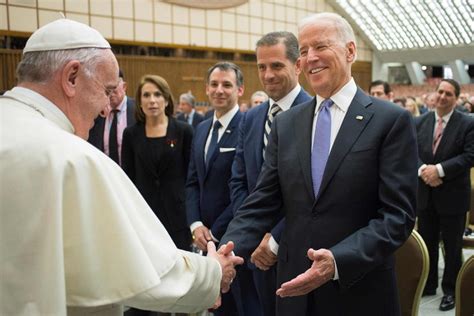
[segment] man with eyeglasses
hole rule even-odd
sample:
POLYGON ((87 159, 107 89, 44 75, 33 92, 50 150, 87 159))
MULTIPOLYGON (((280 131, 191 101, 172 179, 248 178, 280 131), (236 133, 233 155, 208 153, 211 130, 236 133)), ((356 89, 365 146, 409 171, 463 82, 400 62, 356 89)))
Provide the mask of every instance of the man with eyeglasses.
POLYGON ((243 263, 243 259, 230 255, 234 247, 231 243, 216 251, 214 243, 206 244, 208 257, 177 249, 164 227, 134 185, 118 165, 85 141, 96 116, 109 105, 109 96, 118 84, 118 64, 109 44, 99 32, 84 24, 66 19, 59 19, 40 28, 29 38, 17 69, 18 85, 0 97, 0 315, 80 315, 123 316, 123 305, 146 310, 169 312, 195 313, 220 305, 219 293, 228 291, 236 272, 234 266, 243 263))
POLYGON ((135 103, 134 99, 130 98, 126 95, 127 84, 124 80, 124 76, 121 68, 119 71, 119 83, 117 87, 109 91, 109 95, 110 107, 99 116, 96 119, 92 128, 89 132, 89 136, 88 141, 96 147, 108 155, 114 161, 121 165, 121 148, 123 132, 127 126, 133 125, 135 121, 134 115, 135 103))

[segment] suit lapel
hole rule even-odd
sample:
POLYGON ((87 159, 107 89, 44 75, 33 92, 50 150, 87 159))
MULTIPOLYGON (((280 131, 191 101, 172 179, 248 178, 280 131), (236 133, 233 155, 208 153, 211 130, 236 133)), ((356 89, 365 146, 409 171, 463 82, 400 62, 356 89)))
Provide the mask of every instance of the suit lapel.
POLYGON ((203 180, 207 173, 205 163, 205 154, 204 156, 206 142, 208 135, 209 135, 212 123, 212 119, 209 119, 202 123, 202 127, 200 130, 204 131, 203 132, 196 135, 195 140, 196 143, 195 148, 199 150, 200 151, 195 154, 197 155, 196 160, 196 166, 198 173, 204 175, 203 180))
POLYGON ((371 119, 374 112, 369 111, 366 107, 372 103, 369 97, 364 94, 359 88, 352 102, 349 107, 331 150, 324 173, 318 197, 319 198, 334 175, 339 166, 371 119))
POLYGON ((316 103, 316 99, 314 98, 310 101, 300 106, 301 108, 301 112, 293 116, 293 138, 296 142, 297 154, 301 167, 307 189, 311 196, 314 196, 313 192, 311 172, 311 153, 312 127, 316 103))
POLYGON ((255 150, 254 154, 255 154, 256 163, 259 171, 263 163, 263 142, 265 123, 267 116, 269 106, 269 102, 267 101, 259 106, 263 108, 259 108, 260 112, 256 115, 255 120, 252 124, 252 130, 256 131, 248 134, 255 136, 255 146, 252 146, 253 150, 255 150))

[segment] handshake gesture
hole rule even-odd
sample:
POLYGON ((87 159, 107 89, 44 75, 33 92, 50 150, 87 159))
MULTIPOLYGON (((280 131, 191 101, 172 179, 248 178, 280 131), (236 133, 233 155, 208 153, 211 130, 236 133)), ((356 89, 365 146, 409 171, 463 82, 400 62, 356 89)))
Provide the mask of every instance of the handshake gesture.
POLYGON ((243 264, 244 262, 243 258, 233 255, 232 252, 234 248, 234 243, 231 241, 226 244, 221 246, 217 252, 214 242, 210 241, 207 244, 207 256, 217 259, 220 265, 222 270, 221 289, 222 293, 226 293, 230 290, 230 286, 232 282, 236 275, 235 266, 243 264))

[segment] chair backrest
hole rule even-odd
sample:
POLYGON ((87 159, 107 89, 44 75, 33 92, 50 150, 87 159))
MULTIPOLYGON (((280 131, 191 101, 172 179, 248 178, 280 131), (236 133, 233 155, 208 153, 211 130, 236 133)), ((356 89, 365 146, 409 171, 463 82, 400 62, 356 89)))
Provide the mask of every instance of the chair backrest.
POLYGON ((471 255, 464 263, 461 268, 458 274, 456 284, 456 316, 470 316, 474 315, 474 255, 471 255))
POLYGON ((417 316, 423 290, 428 276, 429 264, 428 250, 421 236, 414 230, 413 230, 410 236, 404 244, 395 252, 396 264, 395 268, 402 316, 417 316))

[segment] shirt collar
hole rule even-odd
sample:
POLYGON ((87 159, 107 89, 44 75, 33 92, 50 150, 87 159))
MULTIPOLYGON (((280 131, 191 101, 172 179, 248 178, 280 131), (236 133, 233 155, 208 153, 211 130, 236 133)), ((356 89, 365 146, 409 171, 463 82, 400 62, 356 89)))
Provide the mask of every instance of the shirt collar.
POLYGON ((118 109, 120 110, 118 111, 122 113, 126 112, 127 106, 127 96, 124 96, 124 97, 118 109))
MULTIPOLYGON (((352 102, 354 98, 357 91, 357 86, 352 76, 351 79, 335 94, 330 97, 330 98, 334 103, 337 107, 345 113, 352 102)), ((325 99, 317 94, 316 97, 316 102, 317 100, 316 106, 315 113, 317 113, 321 104, 325 99)))
POLYGON ((277 103, 282 110, 283 111, 285 111, 289 109, 300 92, 301 91, 301 87, 298 83, 286 96, 281 99, 277 101, 272 100, 274 99, 269 98, 269 112, 271 108, 271 106, 275 103, 277 103))
MULTIPOLYGON (((452 115, 455 109, 454 107, 450 112, 445 115, 441 117, 443 121, 443 123, 447 123, 452 115)), ((435 116, 435 122, 437 122, 440 116, 438 115, 436 110, 434 110, 435 116)))
MULTIPOLYGON (((234 116, 239 110, 239 106, 236 104, 233 108, 218 119, 224 129, 227 129, 227 127, 230 123, 234 116)), ((217 119, 216 116, 216 115, 214 112, 213 122, 212 127, 217 119)))
POLYGON ((53 103, 42 95, 30 89, 22 87, 14 87, 11 91, 7 91, 5 95, 14 99, 36 110, 44 116, 45 118, 59 126, 59 128, 71 133, 76 132, 72 124, 64 113, 53 103))

